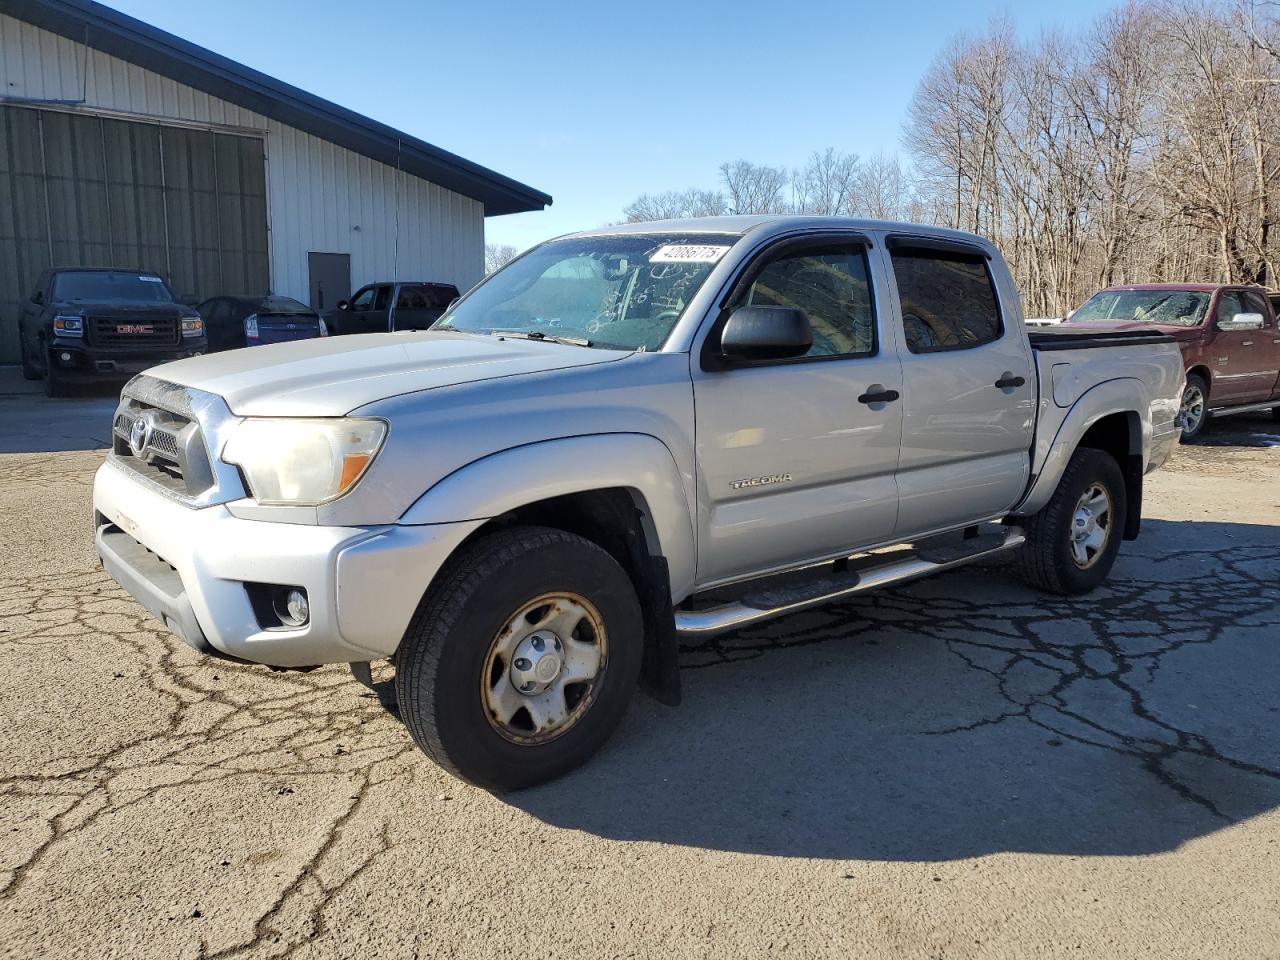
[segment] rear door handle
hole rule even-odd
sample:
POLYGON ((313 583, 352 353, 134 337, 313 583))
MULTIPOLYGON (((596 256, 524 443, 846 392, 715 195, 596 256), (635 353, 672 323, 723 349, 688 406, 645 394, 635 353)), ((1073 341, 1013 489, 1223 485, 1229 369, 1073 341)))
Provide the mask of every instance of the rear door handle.
POLYGON ((1019 376, 1015 376, 1007 372, 998 380, 993 384, 998 388, 1003 389, 1016 388, 1025 385, 1026 381, 1024 377, 1019 376))
POLYGON ((878 385, 874 385, 857 398, 859 403, 868 404, 891 402, 898 400, 900 396, 898 391, 890 389, 885 389, 878 385))

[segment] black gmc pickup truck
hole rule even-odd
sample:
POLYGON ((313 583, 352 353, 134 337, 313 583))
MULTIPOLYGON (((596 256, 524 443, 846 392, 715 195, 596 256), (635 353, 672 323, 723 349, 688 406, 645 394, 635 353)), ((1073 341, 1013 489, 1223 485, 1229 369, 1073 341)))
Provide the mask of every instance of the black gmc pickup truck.
POLYGON ((65 396, 72 384, 119 379, 161 363, 207 352, 207 342, 202 320, 194 308, 178 301, 162 278, 154 273, 97 268, 61 268, 42 272, 30 297, 22 306, 18 321, 23 373, 28 380, 43 379, 48 396, 65 396))

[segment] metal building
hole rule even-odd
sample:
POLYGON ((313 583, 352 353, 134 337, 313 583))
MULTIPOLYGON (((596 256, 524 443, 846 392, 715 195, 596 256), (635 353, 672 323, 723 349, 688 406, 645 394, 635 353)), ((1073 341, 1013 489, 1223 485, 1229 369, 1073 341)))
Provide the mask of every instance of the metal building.
POLYGON ((41 270, 51 266, 95 265, 159 271, 168 277, 176 293, 197 296, 275 292, 328 309, 363 282, 400 278, 450 282, 464 290, 483 276, 485 216, 542 209, 552 201, 546 194, 89 0, 0 0, 0 364, 17 362, 16 310, 41 270))

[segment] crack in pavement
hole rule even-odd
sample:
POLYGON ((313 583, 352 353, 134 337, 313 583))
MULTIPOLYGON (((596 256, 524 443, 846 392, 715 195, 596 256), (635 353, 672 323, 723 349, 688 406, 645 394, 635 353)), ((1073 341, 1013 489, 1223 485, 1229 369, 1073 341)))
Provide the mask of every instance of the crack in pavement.
POLYGON ((1189 646, 1211 645, 1245 616, 1280 639, 1280 588, 1273 575, 1280 567, 1280 548, 1233 546, 1217 550, 1183 551, 1210 563, 1215 575, 1172 588, 1164 581, 1117 577, 1089 597, 1066 598, 1035 595, 1033 604, 1011 579, 1008 599, 969 600, 941 593, 949 581, 967 576, 962 572, 937 576, 925 590, 933 593, 922 604, 917 585, 831 605, 772 624, 681 645, 685 669, 708 668, 790 648, 828 642, 889 625, 943 643, 966 667, 993 677, 1002 703, 992 713, 964 724, 920 732, 940 737, 1023 720, 1051 735, 1133 758, 1162 785, 1224 820, 1229 819, 1210 796, 1179 777, 1172 762, 1190 755, 1250 774, 1280 781, 1280 769, 1237 758, 1218 749, 1208 737, 1163 718, 1131 676, 1140 671, 1152 683, 1166 657, 1189 646), (1121 694, 1141 734, 1090 716, 1080 704, 1095 700, 1080 689, 1102 684, 1121 694), (1047 674, 1051 681, 1027 691, 1023 668, 1047 674))

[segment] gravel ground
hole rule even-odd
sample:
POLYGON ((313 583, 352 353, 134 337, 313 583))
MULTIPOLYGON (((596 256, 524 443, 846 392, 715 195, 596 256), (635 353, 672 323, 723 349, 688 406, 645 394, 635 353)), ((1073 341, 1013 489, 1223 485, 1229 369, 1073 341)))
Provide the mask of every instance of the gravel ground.
POLYGON ((338 667, 290 675, 203 660, 164 633, 97 568, 89 537, 90 482, 101 451, 20 452, 93 445, 101 414, 93 402, 0 396, 0 558, 0 955, 7 957, 614 957, 1280 957, 1280 445, 1280 432, 1269 418, 1235 418, 1150 479, 1144 536, 1124 549, 1110 585, 1088 599, 1051 599, 1026 589, 1000 565, 967 570, 686 648, 685 705, 673 710, 638 697, 620 733, 592 764, 554 785, 500 798, 450 780, 415 750, 393 712, 338 667))

